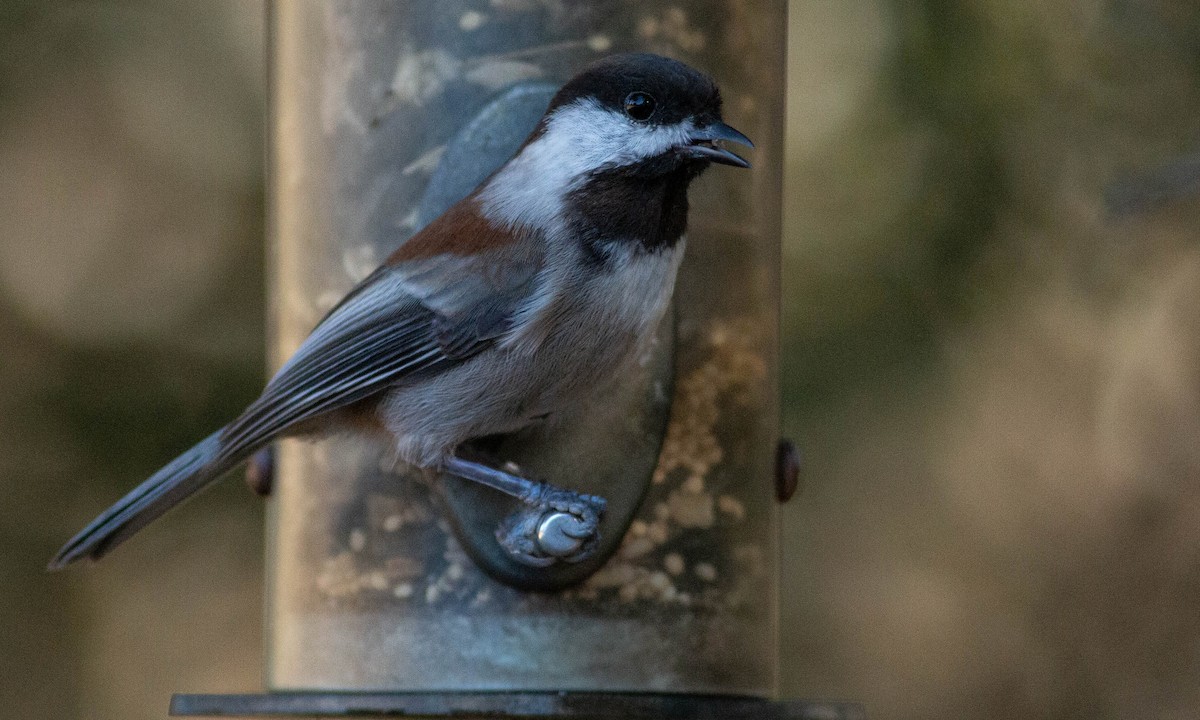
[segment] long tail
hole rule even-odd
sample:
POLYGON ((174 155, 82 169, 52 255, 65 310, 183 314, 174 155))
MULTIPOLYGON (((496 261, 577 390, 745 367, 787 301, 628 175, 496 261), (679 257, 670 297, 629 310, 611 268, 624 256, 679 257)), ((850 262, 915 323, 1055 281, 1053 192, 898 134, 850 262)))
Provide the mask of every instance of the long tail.
POLYGON ((63 546, 47 566, 52 570, 57 570, 83 557, 99 558, 176 505, 210 484, 242 461, 252 452, 253 448, 224 448, 221 437, 223 431, 218 431, 193 447, 162 468, 95 519, 63 546))

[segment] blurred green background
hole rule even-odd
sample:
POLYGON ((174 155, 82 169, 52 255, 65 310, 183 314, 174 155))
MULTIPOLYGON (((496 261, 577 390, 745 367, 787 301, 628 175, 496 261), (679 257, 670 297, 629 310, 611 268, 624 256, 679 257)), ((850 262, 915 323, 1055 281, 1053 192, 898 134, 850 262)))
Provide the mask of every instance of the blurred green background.
MULTIPOLYGON (((792 1, 785 257, 786 421, 807 456, 805 493, 785 508, 784 677, 788 695, 860 699, 876 718, 1193 718, 1200 713, 1200 5, 1191 0, 796 0, 792 1)), ((264 17, 255 2, 0 2, 0 657, 0 717, 163 718, 171 691, 260 691, 262 507, 238 482, 225 482, 96 567, 48 576, 41 566, 62 541, 121 492, 236 413, 260 388, 264 371, 263 192, 264 17)))

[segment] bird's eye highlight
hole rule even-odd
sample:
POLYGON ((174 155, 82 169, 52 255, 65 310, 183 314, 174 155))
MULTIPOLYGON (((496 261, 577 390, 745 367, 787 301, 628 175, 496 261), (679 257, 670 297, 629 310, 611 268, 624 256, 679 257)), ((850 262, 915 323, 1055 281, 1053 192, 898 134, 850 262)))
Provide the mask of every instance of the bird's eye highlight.
POLYGON ((650 95, 644 92, 633 92, 626 97, 624 103, 624 111, 631 118, 636 121, 644 121, 650 118, 656 110, 657 104, 654 98, 650 95))

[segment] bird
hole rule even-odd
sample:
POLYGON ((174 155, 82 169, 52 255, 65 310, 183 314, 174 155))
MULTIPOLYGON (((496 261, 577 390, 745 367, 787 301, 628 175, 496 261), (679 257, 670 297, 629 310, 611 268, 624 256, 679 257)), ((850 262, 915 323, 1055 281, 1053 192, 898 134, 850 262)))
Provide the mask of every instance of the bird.
MULTIPOLYGON (((83 558, 98 559, 170 509, 212 483, 270 443, 284 437, 316 438, 348 430, 376 433, 390 442, 399 461, 490 485, 530 504, 569 511, 592 533, 604 498, 582 496, 464 456, 460 450, 473 440, 515 432, 568 414, 597 388, 620 380, 653 336, 670 302, 686 242, 689 184, 714 163, 748 169, 748 161, 719 144, 724 140, 752 147, 750 139, 723 121, 721 94, 712 77, 680 61, 651 53, 609 55, 584 68, 555 93, 542 117, 515 155, 468 195, 406 241, 333 307, 241 415, 163 467, 84 527, 50 560, 49 569, 59 569, 83 558)), ((551 561, 527 543, 511 550, 534 566, 551 561)))

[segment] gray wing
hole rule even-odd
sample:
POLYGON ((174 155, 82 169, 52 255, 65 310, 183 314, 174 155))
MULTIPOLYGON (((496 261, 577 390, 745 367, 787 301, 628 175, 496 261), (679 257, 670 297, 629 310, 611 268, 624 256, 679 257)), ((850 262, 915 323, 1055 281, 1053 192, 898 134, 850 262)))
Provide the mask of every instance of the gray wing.
POLYGON ((292 426, 376 394, 390 385, 423 377, 459 365, 494 344, 509 328, 510 320, 532 294, 541 265, 526 246, 520 254, 505 248, 467 257, 444 255, 379 268, 332 310, 268 384, 262 395, 220 435, 229 452, 262 444, 292 426))
POLYGON ((362 283, 323 320, 242 416, 171 462, 112 506, 69 541, 49 564, 53 569, 84 557, 100 557, 177 504, 214 481, 260 446, 296 424, 372 395, 391 384, 442 371, 463 362, 489 347, 508 331, 512 317, 530 305, 544 256, 539 237, 462 256, 449 252, 384 266, 362 283))

